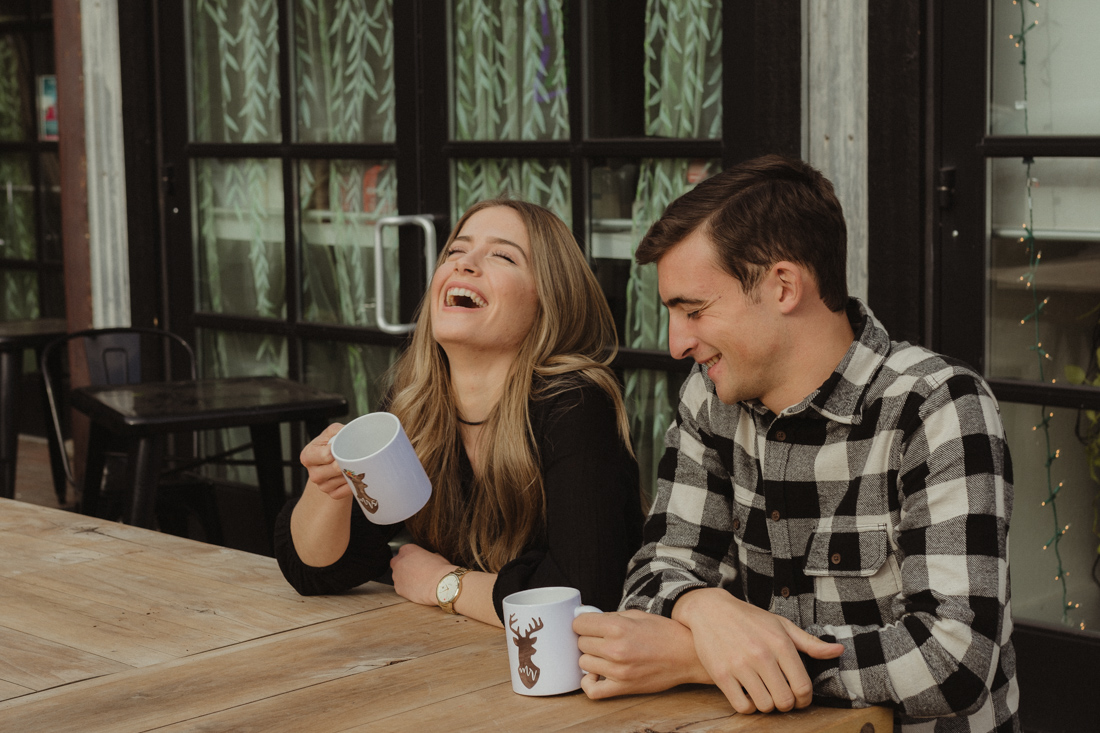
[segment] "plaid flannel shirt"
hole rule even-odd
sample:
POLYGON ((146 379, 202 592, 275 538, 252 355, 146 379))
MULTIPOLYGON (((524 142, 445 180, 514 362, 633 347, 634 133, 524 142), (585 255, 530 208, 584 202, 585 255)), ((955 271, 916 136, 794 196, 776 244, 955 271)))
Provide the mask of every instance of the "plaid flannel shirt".
POLYGON ((818 703, 857 706, 884 704, 895 707, 896 728, 904 733, 985 733, 1017 730, 1018 690, 1011 630, 1007 535, 1012 501, 1011 464, 997 405, 984 381, 964 365, 907 343, 894 343, 868 309, 853 298, 847 311, 857 338, 831 377, 805 400, 775 415, 757 401, 725 405, 702 368, 696 365, 682 388, 678 416, 666 435, 666 451, 659 465, 658 494, 645 528, 644 544, 631 562, 621 606, 669 616, 678 597, 698 587, 723 587, 735 596, 787 618, 811 634, 846 647, 839 660, 806 660, 818 703))

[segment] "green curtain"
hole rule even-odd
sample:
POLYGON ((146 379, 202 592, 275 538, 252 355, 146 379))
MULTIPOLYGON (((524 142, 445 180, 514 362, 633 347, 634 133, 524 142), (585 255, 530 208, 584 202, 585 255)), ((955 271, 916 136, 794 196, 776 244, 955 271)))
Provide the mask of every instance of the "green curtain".
MULTIPOLYGON (((392 0, 303 0, 295 6, 296 82, 298 105, 298 138, 303 141, 350 143, 392 143, 396 138, 392 0)), ((299 193, 303 246, 303 304, 305 320, 371 327, 376 325, 376 308, 383 304, 392 323, 398 320, 397 297, 379 305, 374 288, 374 225, 378 218, 397 214, 397 170, 390 160, 311 160, 299 164, 299 193)), ((396 357, 396 349, 345 343, 309 345, 307 352, 307 379, 321 387, 343 391, 349 398, 351 416, 366 413, 375 408, 385 389, 382 376, 396 357)), ((398 254, 396 229, 384 231, 384 256, 392 293, 398 292, 398 254)))
MULTIPOLYGON (((645 66, 645 128, 648 136, 686 138, 718 137, 721 124, 721 8, 718 0, 648 0, 646 11, 645 66)), ((664 435, 672 419, 678 394, 671 393, 668 373, 636 369, 626 374, 625 395, 631 418, 631 429, 645 486, 655 489, 657 464, 663 452, 664 435)), ((683 159, 644 159, 641 165, 632 225, 633 240, 639 242, 650 225, 659 218, 667 205, 716 168, 713 163, 683 159)), ((655 266, 640 267, 632 262, 628 287, 625 344, 631 348, 668 350, 667 312, 660 304, 655 266)))
MULTIPOLYGON (((568 140, 569 130, 564 33, 563 0, 453 0, 454 95, 453 126, 456 140, 568 140)), ((546 206, 571 224, 569 167, 566 161, 505 159, 500 160, 458 159, 454 161, 452 211, 455 221, 468 206, 482 199, 508 194, 546 206)))

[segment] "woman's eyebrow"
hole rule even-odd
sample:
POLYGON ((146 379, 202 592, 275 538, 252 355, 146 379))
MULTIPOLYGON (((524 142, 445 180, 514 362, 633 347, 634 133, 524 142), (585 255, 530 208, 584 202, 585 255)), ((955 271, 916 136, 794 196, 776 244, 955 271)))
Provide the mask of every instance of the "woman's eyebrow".
MULTIPOLYGON (((485 241, 495 245, 507 245, 517 249, 524 258, 527 259, 527 253, 521 246, 516 243, 501 237, 489 236, 485 241)), ((472 242, 472 236, 460 234, 454 238, 454 241, 472 242)))

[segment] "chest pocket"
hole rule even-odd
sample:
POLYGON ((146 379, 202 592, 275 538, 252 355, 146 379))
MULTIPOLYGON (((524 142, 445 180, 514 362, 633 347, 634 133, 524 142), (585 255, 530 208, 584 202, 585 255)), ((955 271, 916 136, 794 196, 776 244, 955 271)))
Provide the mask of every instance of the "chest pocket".
POLYGON ((889 551, 888 529, 885 524, 872 524, 841 531, 817 531, 810 541, 803 572, 814 579, 815 605, 815 622, 822 624, 855 624, 860 625, 888 623, 892 614, 890 609, 893 599, 901 590, 901 575, 896 556, 889 551))
POLYGON ((846 577, 868 577, 873 575, 884 565, 888 552, 888 539, 886 525, 876 524, 847 531, 817 531, 811 539, 806 559, 804 574, 815 577, 829 576, 846 577))

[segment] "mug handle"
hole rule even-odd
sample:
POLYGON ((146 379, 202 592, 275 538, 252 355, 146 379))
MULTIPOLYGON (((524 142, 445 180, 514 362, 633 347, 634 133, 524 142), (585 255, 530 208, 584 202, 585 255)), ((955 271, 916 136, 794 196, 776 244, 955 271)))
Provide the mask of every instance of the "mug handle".
MULTIPOLYGON (((574 618, 575 618, 584 613, 604 613, 601 609, 597 607, 589 605, 581 605, 574 609, 574 618)), ((584 675, 588 675, 588 672, 582 668, 581 670, 584 675)))

